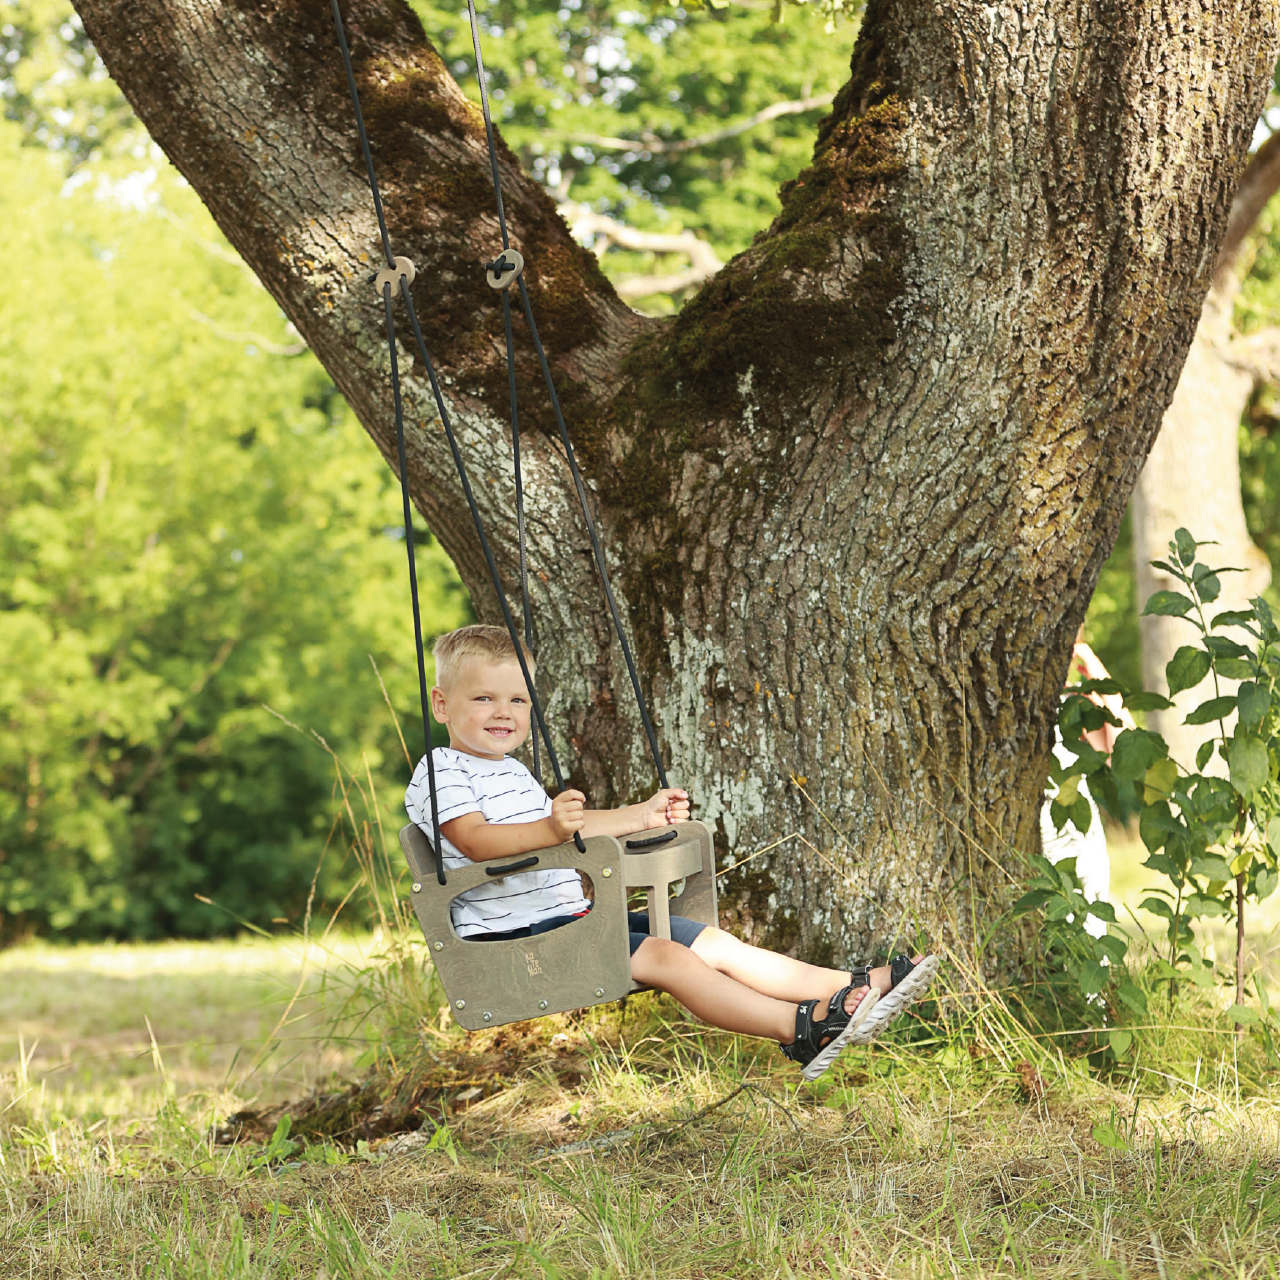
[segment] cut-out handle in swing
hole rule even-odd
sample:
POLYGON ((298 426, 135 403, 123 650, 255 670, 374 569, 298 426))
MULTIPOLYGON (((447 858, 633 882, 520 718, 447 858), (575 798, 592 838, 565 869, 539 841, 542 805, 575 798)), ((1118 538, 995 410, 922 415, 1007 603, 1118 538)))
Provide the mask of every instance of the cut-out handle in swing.
POLYGON ((535 854, 514 863, 499 867, 486 868, 486 875, 493 877, 504 876, 539 864, 539 858, 535 854))

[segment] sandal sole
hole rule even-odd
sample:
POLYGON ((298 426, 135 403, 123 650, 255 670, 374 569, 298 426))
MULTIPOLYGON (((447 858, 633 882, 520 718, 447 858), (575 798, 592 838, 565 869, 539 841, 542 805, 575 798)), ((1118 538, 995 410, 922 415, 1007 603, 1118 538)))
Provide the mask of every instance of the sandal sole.
POLYGON ((861 1021, 858 1031, 850 1040, 853 1045, 865 1045, 878 1035, 928 989, 935 979, 940 969, 940 960, 936 955, 925 957, 899 985, 881 997, 872 1015, 861 1021))
POLYGON ((848 1024, 830 1043, 823 1047, 811 1062, 805 1065, 802 1071, 802 1077, 808 1081, 816 1080, 829 1068, 841 1051, 852 1043, 858 1043, 853 1038, 877 1004, 880 998, 878 993, 872 988, 862 999, 852 1015, 848 1024))

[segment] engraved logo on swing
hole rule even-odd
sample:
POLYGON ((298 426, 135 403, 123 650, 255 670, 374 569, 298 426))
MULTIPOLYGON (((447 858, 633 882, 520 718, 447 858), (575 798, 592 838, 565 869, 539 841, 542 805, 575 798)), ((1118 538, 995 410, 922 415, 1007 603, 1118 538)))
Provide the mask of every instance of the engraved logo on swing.
POLYGON ((543 970, 535 953, 526 950, 524 954, 526 962, 527 970, 529 976, 541 975, 543 970))

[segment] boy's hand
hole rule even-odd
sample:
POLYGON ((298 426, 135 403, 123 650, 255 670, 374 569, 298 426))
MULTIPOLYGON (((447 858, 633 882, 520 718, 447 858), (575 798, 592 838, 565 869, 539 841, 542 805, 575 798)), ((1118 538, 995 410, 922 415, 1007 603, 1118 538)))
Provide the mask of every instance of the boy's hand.
POLYGON ((687 821, 690 817, 690 802, 687 792, 678 788, 668 788, 659 791, 652 797, 641 805, 646 828, 659 827, 670 824, 687 821))
POLYGON ((558 841, 562 843, 570 839, 574 834, 582 829, 585 823, 585 797, 582 792, 570 789, 561 792, 552 800, 552 809, 549 819, 558 841))

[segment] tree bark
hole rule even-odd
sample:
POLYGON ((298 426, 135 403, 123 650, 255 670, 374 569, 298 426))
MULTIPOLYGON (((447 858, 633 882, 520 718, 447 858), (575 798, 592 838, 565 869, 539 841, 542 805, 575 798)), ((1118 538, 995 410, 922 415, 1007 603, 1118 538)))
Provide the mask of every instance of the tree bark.
MULTIPOLYGON (((812 165, 783 190, 780 216, 671 320, 642 319, 624 306, 505 147, 500 158, 509 219, 606 540, 673 776, 690 786, 726 866, 781 837, 802 835, 827 861, 790 839, 722 880, 725 917, 748 937, 820 959, 859 957, 915 926, 963 939, 992 918, 1010 883, 1009 849, 1033 847, 1055 711, 1073 637, 1189 345, 1277 48, 1276 2, 1028 0, 871 0, 851 60, 851 76, 819 131, 812 165)), ((143 120, 317 354, 388 458, 392 427, 379 302, 365 281, 380 249, 326 8, 293 0, 77 0, 87 30, 143 120)), ((418 264, 414 295, 476 478, 479 500, 512 581, 514 536, 500 310, 481 273, 499 243, 480 121, 400 0, 351 0, 345 11, 395 248, 418 264)), ((527 344, 521 336, 522 426, 543 688, 577 781, 600 804, 636 797, 655 785, 527 344)), ((489 618, 491 597, 421 372, 412 365, 408 387, 410 491, 489 618)))
MULTIPOLYGON (((1222 592, 1210 613, 1242 609, 1270 583, 1270 562, 1249 536, 1243 508, 1239 467, 1239 425, 1249 397, 1261 381, 1272 377, 1272 363, 1255 339, 1243 340, 1234 331, 1233 310, 1243 277, 1239 258, 1249 233, 1270 197, 1280 188, 1280 134, 1273 135, 1250 160, 1236 192, 1210 290, 1172 401, 1132 497, 1134 558, 1139 609, 1155 591, 1177 588, 1176 580, 1150 563, 1164 558, 1177 527, 1184 526, 1199 540, 1218 543, 1201 554, 1209 565, 1238 567, 1242 572, 1222 575, 1222 592)), ((1143 687, 1168 695, 1165 668, 1180 646, 1192 642, 1196 633, 1188 620, 1172 617, 1140 617, 1143 687)), ((1182 723, 1189 712, 1209 695, 1204 685, 1176 694, 1171 711, 1148 713, 1148 726, 1165 737, 1171 756, 1187 770, 1194 769, 1196 752, 1206 730, 1182 723)), ((1226 764, 1215 755, 1206 770, 1226 774, 1226 764)), ((1239 682, 1222 681, 1222 694, 1234 692, 1239 682)))

